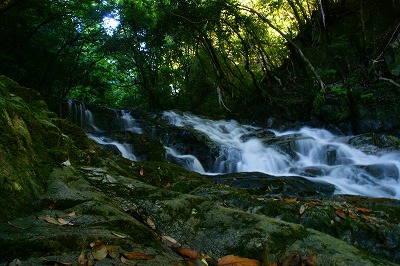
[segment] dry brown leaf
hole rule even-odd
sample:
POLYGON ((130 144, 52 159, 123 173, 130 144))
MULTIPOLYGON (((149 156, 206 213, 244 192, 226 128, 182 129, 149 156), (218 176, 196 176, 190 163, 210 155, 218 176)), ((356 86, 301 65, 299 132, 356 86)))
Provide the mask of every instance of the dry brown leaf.
POLYGON ((100 261, 106 258, 108 254, 108 250, 107 250, 106 246, 104 246, 100 249, 97 249, 92 251, 92 255, 95 260, 100 261))
POLYGON ((144 169, 142 168, 141 167, 139 172, 140 176, 144 176, 144 169))
POLYGON ((121 262, 127 265, 129 265, 133 266, 137 265, 137 263, 131 260, 127 259, 126 258, 122 256, 121 258, 121 262))
POLYGON ((307 205, 310 207, 316 207, 314 206, 322 205, 322 203, 317 201, 310 201, 307 205))
POLYGON ((361 212, 366 213, 366 214, 371 212, 372 210, 373 209, 361 208, 357 208, 357 211, 361 212))
POLYGON ((353 211, 349 211, 348 214, 350 218, 357 220, 359 220, 359 217, 357 216, 358 215, 352 212, 353 211))
POLYGON ((154 259, 155 255, 153 254, 147 254, 139 252, 133 251, 129 251, 131 252, 127 252, 123 253, 123 256, 130 260, 149 260, 154 259))
POLYGON ((171 183, 168 182, 165 186, 162 187, 165 189, 166 189, 171 186, 171 183))
POLYGON ((261 262, 257 260, 246 258, 244 258, 232 255, 228 255, 219 259, 218 262, 217 266, 261 266, 261 262))
POLYGON ((336 208, 335 214, 341 218, 344 219, 346 219, 346 215, 343 210, 344 209, 339 208, 337 210, 336 208))
POLYGON ((197 259, 202 257, 201 253, 198 252, 198 251, 187 248, 182 248, 178 250, 180 254, 181 254, 189 258, 193 259, 197 259))
POLYGON ((373 223, 376 223, 376 220, 369 216, 365 215, 361 215, 362 218, 373 223))
POLYGON ((292 198, 290 199, 286 199, 287 204, 288 203, 292 203, 297 202, 297 198, 292 198))

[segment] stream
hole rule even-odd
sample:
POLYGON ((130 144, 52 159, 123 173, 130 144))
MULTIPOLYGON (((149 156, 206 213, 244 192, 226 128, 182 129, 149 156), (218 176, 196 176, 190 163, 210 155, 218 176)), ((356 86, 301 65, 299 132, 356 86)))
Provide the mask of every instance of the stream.
POLYGON ((106 124, 81 103, 69 100, 68 117, 80 126, 87 132, 88 136, 103 146, 114 146, 125 158, 136 161, 138 157, 130 143, 118 141, 109 134, 111 127, 116 126, 115 130, 132 132, 136 134, 150 134, 151 138, 159 139, 164 147, 167 161, 173 162, 193 171, 208 175, 239 172, 260 172, 276 176, 300 176, 310 180, 328 182, 335 186, 335 193, 362 195, 373 197, 383 197, 400 199, 400 186, 399 182, 400 162, 400 151, 395 149, 381 149, 370 144, 356 144, 365 142, 365 137, 349 136, 337 136, 324 129, 305 127, 298 130, 280 131, 241 124, 233 120, 223 120, 215 121, 199 117, 191 114, 172 111, 166 111, 159 115, 159 120, 165 125, 159 126, 153 122, 143 121, 143 117, 134 118, 130 110, 108 110, 115 113, 114 119, 104 128, 106 124), (179 138, 171 138, 169 127, 182 130, 186 136, 189 132, 197 142, 199 138, 206 141, 205 147, 210 149, 188 148, 190 142, 181 142, 179 138))

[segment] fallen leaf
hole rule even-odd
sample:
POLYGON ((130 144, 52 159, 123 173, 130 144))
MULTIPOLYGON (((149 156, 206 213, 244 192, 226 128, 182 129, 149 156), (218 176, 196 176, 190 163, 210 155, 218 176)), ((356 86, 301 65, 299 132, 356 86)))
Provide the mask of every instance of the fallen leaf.
POLYGON ((365 213, 370 213, 372 210, 373 209, 361 208, 357 208, 357 211, 365 213))
POLYGON ((108 252, 108 256, 111 258, 113 258, 113 259, 117 257, 118 253, 114 247, 112 246, 108 246, 107 244, 106 248, 108 252))
POLYGON ((314 206, 322 205, 322 203, 317 201, 310 201, 307 205, 310 207, 316 207, 314 206))
POLYGON ((202 257, 201 253, 198 252, 198 251, 187 248, 182 248, 178 250, 180 254, 181 254, 189 258, 193 259, 197 259, 202 257))
POLYGON ((189 266, 208 266, 208 263, 203 260, 197 259, 193 259, 186 261, 186 265, 189 266))
POLYGON ((358 215, 349 210, 348 214, 350 218, 357 220, 360 220, 358 216, 356 216, 358 215))
POLYGON ((137 265, 137 263, 131 260, 129 260, 122 256, 121 258, 121 262, 127 265, 129 265, 133 266, 137 265))
POLYGON ((140 176, 144 176, 144 169, 142 168, 141 167, 139 172, 140 176))
POLYGON ((346 215, 343 210, 344 209, 339 208, 337 210, 336 208, 335 214, 341 218, 344 219, 346 219, 346 215))
POLYGON ((168 247, 173 248, 177 248, 181 247, 181 244, 171 237, 163 235, 161 235, 161 239, 163 243, 167 245, 168 247))
POLYGON ((58 218, 57 221, 60 223, 58 224, 65 225, 73 225, 71 222, 66 220, 62 218, 58 218))
POLYGON ((76 217, 76 212, 72 212, 67 214, 61 214, 57 216, 60 218, 66 218, 64 217, 76 218, 77 216, 76 217))
POLYGON ((168 182, 165 186, 162 187, 165 189, 166 189, 172 185, 168 182))
POLYGON ((120 238, 127 238, 127 236, 125 235, 120 234, 113 232, 112 233, 112 234, 120 238))
POLYGON ((62 163, 61 165, 66 166, 71 166, 71 162, 69 160, 68 158, 68 160, 62 163))
POLYGON ((49 223, 57 225, 60 225, 60 223, 52 217, 51 217, 47 215, 48 216, 42 217, 38 217, 41 219, 49 223))
POLYGON ((372 218, 372 217, 365 215, 361 215, 362 218, 373 223, 376 223, 375 219, 372 218))
POLYGON ((290 199, 286 199, 287 204, 288 203, 292 203, 297 202, 297 198, 292 198, 290 199))
POLYGON ((104 246, 100 249, 94 250, 92 251, 92 255, 95 260, 100 261, 106 258, 108 254, 108 250, 107 250, 106 246, 104 246))
POLYGON ((232 255, 228 255, 219 259, 218 262, 217 266, 261 266, 261 262, 257 260, 246 258, 244 258, 232 255))
POLYGON ((144 222, 152 229, 155 230, 156 228, 155 224, 151 218, 147 216, 145 220, 144 218, 144 222))
POLYGON ((303 215, 306 210, 306 206, 305 205, 301 205, 299 210, 299 214, 302 215, 303 215))
POLYGON ((123 256, 130 260, 149 260, 154 259, 155 255, 153 254, 147 254, 139 252, 133 251, 129 251, 131 252, 127 252, 123 253, 123 256))
POLYGON ((104 246, 104 244, 102 240, 97 240, 95 241, 91 243, 90 242, 90 247, 94 250, 99 250, 103 248, 104 246))
POLYGON ((79 257, 78 258, 78 266, 91 266, 93 265, 89 259, 86 259, 84 252, 82 251, 79 257))

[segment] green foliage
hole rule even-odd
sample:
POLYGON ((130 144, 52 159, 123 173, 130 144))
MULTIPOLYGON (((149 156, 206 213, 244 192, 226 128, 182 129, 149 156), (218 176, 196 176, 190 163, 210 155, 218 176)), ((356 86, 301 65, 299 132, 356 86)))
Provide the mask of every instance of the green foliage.
MULTIPOLYGON (((218 86, 229 104, 251 97, 266 97, 260 86, 261 82, 269 72, 275 70, 287 59, 289 52, 286 46, 286 40, 253 13, 246 12, 239 2, 233 0, 223 1, 186 1, 174 0, 166 1, 140 0, 122 1, 65 1, 30 0, 20 1, 0 17, 0 33, 5 41, 0 44, 0 58, 3 62, 0 71, 15 79, 22 84, 38 90, 45 96, 73 97, 88 102, 117 107, 128 107, 138 105, 155 108, 194 107, 214 93, 218 86), (104 27, 103 20, 106 16, 118 20, 119 25, 111 30, 104 27)), ((300 26, 307 22, 315 5, 314 1, 279 1, 267 2, 259 1, 254 3, 254 8, 272 17, 271 21, 290 35, 298 32, 300 26)))
POLYGON ((347 88, 341 85, 336 85, 330 88, 330 90, 335 94, 339 96, 342 96, 347 95, 347 88))

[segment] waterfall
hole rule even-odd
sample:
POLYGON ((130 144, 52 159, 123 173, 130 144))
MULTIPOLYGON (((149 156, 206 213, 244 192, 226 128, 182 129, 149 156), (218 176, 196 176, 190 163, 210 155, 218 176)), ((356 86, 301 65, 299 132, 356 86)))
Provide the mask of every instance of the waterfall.
MULTIPOLYGON (((88 137, 97 142, 97 143, 110 150, 117 149, 122 156, 126 158, 134 161, 138 160, 134 153, 133 149, 131 144, 125 143, 121 143, 112 138, 111 136, 107 137, 103 136, 108 132, 102 129, 97 125, 96 120, 93 114, 82 102, 74 100, 68 99, 67 102, 67 118, 83 129, 87 133, 88 137)), ((115 126, 122 124, 121 131, 129 131, 134 132, 138 134, 142 134, 142 130, 137 124, 135 120, 131 115, 131 112, 127 110, 114 110, 115 114, 115 117, 118 121, 115 126)), ((61 110, 60 112, 60 117, 63 117, 61 110)), ((100 116, 99 120, 103 119, 100 116)))
POLYGON ((246 125, 241 125, 235 121, 214 121, 187 114, 178 114, 172 111, 168 111, 164 113, 164 118, 172 124, 178 127, 188 127, 207 135, 219 148, 219 154, 215 160, 213 170, 207 173, 212 174, 236 172, 251 172, 256 171, 277 176, 301 176, 314 181, 324 181, 335 185, 337 193, 364 195, 378 197, 400 198, 400 151, 391 152, 381 155, 368 154, 353 147, 345 142, 350 138, 335 136, 327 130, 305 127, 299 130, 285 131, 268 130, 246 125))

